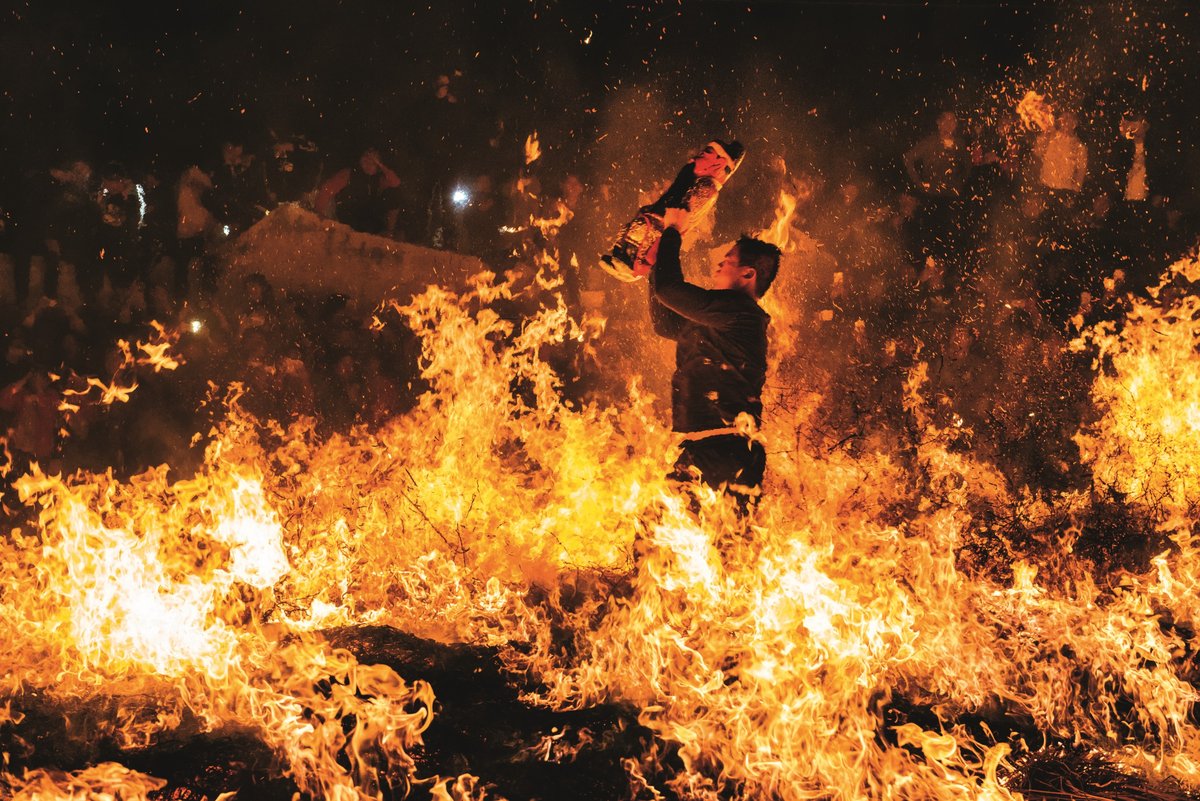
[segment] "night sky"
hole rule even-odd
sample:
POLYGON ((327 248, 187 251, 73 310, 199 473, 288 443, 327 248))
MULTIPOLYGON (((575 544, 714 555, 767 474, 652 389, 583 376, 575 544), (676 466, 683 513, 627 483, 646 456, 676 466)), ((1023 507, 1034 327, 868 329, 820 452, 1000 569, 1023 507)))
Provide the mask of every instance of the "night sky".
POLYGON ((582 160, 584 171, 618 165, 645 142, 685 148, 696 140, 730 133, 759 148, 765 144, 791 156, 884 162, 929 128, 937 107, 975 110, 1032 87, 1084 108, 1111 96, 1145 104, 1189 148, 1196 120, 1198 16, 1195 3, 1152 0, 1098 4, 1006 2, 814 2, 505 3, 289 2, 251 3, 18 3, 0 16, 0 104, 4 174, 78 157, 170 171, 212 155, 224 138, 241 138, 253 147, 266 142, 268 130, 312 136, 328 154, 353 154, 366 144, 380 144, 402 163, 431 157, 420 128, 436 74, 461 71, 454 88, 467 112, 461 125, 482 131, 502 117, 513 139, 537 129, 560 166, 582 160))

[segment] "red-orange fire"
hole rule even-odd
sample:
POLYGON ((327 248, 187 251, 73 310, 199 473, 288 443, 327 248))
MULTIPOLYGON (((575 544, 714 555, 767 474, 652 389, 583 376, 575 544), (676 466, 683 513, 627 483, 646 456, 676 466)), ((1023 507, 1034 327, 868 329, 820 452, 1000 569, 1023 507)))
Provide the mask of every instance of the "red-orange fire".
MULTIPOLYGON (((321 636, 330 626, 383 624, 436 640, 497 645, 508 665, 541 679, 528 702, 572 709, 611 699, 633 704, 662 744, 677 748, 678 766, 670 770, 651 753, 626 765, 632 783, 654 798, 669 790, 682 798, 1012 798, 1005 761, 1028 746, 962 720, 997 709, 1131 768, 1196 787, 1200 779, 1200 749, 1185 629, 1199 624, 1200 560, 1191 534, 1200 487, 1200 394, 1195 297, 1167 292, 1135 306, 1121 332, 1102 324, 1082 335, 1103 361, 1094 396, 1104 414, 1078 436, 1098 489, 1116 488, 1171 535, 1174 544, 1144 573, 1098 578, 1071 552, 1077 529, 1059 531, 1053 557, 1036 564, 1020 554, 1001 579, 962 567, 959 556, 989 517, 1016 509, 1030 528, 1079 516, 1099 492, 1037 496, 1012 490, 995 467, 951 446, 962 431, 940 428, 925 402, 923 364, 908 374, 905 405, 920 434, 911 453, 833 448, 811 421, 819 397, 791 392, 788 308, 773 309, 781 359, 772 367, 773 411, 760 435, 772 456, 764 503, 748 524, 715 492, 692 509, 663 479, 676 445, 655 400, 635 381, 619 406, 567 403, 543 349, 584 334, 560 302, 515 328, 489 306, 513 288, 483 274, 468 292, 432 288, 397 308, 422 341, 422 374, 430 388, 413 411, 380 428, 320 439, 306 420, 272 430, 232 406, 195 476, 175 476, 165 465, 123 482, 108 474, 46 475, 36 466, 15 485, 33 520, 0 540, 0 698, 33 693, 67 705, 99 697, 123 699, 141 711, 105 723, 124 747, 146 746, 192 715, 208 728, 249 727, 280 756, 282 770, 313 798, 375 799, 391 788, 426 782, 436 798, 480 797, 476 779, 419 776, 414 762, 439 689, 359 661, 321 636), (600 592, 567 610, 554 608, 555 588, 580 576, 624 575, 623 592, 600 592), (932 710, 936 724, 890 723, 883 711, 898 696, 932 710), (565 625, 574 647, 560 647, 565 625)), ((16 798, 144 798, 163 781, 107 762, 68 775, 42 771, 0 774, 4 794, 16 798)), ((785 197, 771 235, 783 244, 794 202, 785 197)), ((0 707, 0 726, 21 727, 10 705, 0 707)), ((1183 262, 1172 274, 1200 278, 1197 262, 1183 262)), ((142 351, 166 367, 170 351, 155 346, 142 351)))

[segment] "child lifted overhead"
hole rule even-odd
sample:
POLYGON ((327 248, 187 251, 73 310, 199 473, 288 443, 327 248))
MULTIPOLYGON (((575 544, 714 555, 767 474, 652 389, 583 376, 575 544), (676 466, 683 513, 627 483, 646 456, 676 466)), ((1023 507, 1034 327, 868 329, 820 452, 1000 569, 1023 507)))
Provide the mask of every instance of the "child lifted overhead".
POLYGON ((686 211, 678 226, 684 234, 706 214, 710 213, 723 186, 742 162, 745 151, 741 143, 712 140, 682 168, 671 185, 656 202, 639 209, 635 217, 622 228, 610 253, 601 257, 601 267, 622 281, 632 282, 648 275, 657 257, 658 245, 664 228, 663 215, 669 207, 686 211))

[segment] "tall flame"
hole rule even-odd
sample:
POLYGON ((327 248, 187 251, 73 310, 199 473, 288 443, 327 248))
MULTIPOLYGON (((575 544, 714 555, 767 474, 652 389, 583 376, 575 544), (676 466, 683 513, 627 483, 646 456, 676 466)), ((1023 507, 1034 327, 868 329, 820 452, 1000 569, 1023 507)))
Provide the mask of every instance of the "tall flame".
POLYGON ((777 246, 785 253, 789 252, 791 224, 797 207, 798 198, 790 193, 785 189, 781 189, 779 198, 774 213, 774 220, 770 226, 758 233, 757 238, 777 246))

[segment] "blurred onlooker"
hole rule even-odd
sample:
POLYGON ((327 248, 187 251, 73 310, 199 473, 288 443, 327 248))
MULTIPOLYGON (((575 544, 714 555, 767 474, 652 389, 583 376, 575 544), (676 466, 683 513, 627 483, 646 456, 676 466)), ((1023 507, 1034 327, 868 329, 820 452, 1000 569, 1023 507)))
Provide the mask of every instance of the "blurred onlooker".
POLYGON ((1083 205, 1083 190, 1088 171, 1089 150, 1077 134, 1078 116, 1073 110, 1065 110, 1038 138, 1033 149, 1040 166, 1039 177, 1044 189, 1045 203, 1038 226, 1038 245, 1033 254, 1035 266, 1033 278, 1043 310, 1055 325, 1065 324, 1078 304, 1078 284, 1085 279, 1087 265, 1081 264, 1080 255, 1086 239, 1086 210, 1083 205))
POLYGON ((775 154, 766 158, 764 163, 743 165, 742 170, 749 166, 757 171, 756 180, 748 181, 759 188, 738 197, 741 203, 733 202, 722 208, 718 237, 724 239, 736 236, 736 232, 765 229, 772 222, 783 191, 794 198, 797 194, 794 179, 789 175, 787 162, 781 155, 775 154))
POLYGON ((467 199, 460 212, 460 221, 457 250, 477 256, 490 266, 500 269, 505 255, 505 243, 500 230, 507 220, 507 213, 502 204, 493 179, 489 174, 480 174, 473 182, 467 199))
POLYGON ((1150 123, 1143 116, 1130 114, 1122 118, 1119 127, 1120 134, 1132 144, 1125 150, 1122 198, 1127 202, 1144 202, 1150 199, 1151 191, 1147 167, 1146 138, 1150 123))
POLYGON ((168 324, 177 319, 179 311, 179 305, 171 295, 170 289, 166 284, 159 282, 153 282, 147 287, 146 296, 146 309, 150 319, 158 321, 164 324, 168 324))
POLYGON ((175 268, 174 261, 176 254, 177 195, 176 187, 163 184, 158 166, 154 165, 142 173, 140 181, 135 187, 141 204, 139 225, 144 274, 148 284, 155 283, 166 285, 172 280, 175 268))
POLYGON ((134 283, 144 277, 144 257, 139 248, 143 198, 139 196, 135 182, 119 164, 109 164, 103 172, 96 200, 99 210, 100 224, 98 228, 98 255, 103 272, 116 296, 114 306, 120 306, 134 283))
POLYGON ((455 189, 455 180, 460 170, 469 169, 464 163, 464 157, 474 155, 465 144, 475 132, 462 89, 464 78, 462 70, 449 70, 435 76, 431 82, 432 92, 422 98, 413 115, 414 125, 411 134, 414 149, 425 157, 420 172, 412 176, 417 184, 413 196, 420 199, 419 206, 425 222, 425 243, 437 248, 452 247, 455 224, 454 215, 456 211, 451 199, 455 189))
POLYGON ((263 217, 269 209, 266 174, 262 165, 253 154, 246 152, 245 146, 240 142, 226 141, 222 146, 220 163, 211 173, 212 186, 209 195, 209 208, 222 226, 222 233, 226 236, 234 236, 247 229, 263 217))
POLYGON ((586 193, 587 189, 582 179, 576 173, 565 173, 559 184, 558 200, 569 213, 569 219, 558 227, 555 242, 559 256, 559 273, 563 278, 563 297, 571 311, 577 314, 582 312, 581 302, 583 285, 582 272, 593 266, 597 254, 602 248, 597 241, 592 239, 592 230, 595 224, 593 204, 586 193))
POLYGON ((933 198, 958 198, 966 183, 971 169, 971 154, 958 132, 958 116, 952 111, 943 111, 937 118, 936 131, 918 141, 903 157, 904 166, 915 188, 920 194, 933 198))
MULTIPOLYGON (((558 198, 571 213, 570 219, 558 228, 557 242, 563 269, 568 266, 573 256, 581 263, 590 263, 594 256, 589 245, 589 227, 593 224, 592 215, 592 205, 586 194, 586 185, 576 173, 566 173, 561 180, 559 186, 558 198)), ((594 248, 598 253, 600 248, 594 248)))
POLYGON ((403 393, 399 383, 386 369, 382 359, 376 352, 372 351, 366 357, 363 367, 363 381, 365 389, 366 408, 363 409, 363 417, 366 422, 377 425, 385 422, 400 409, 403 393))
POLYGON ((915 276, 920 261, 917 222, 916 216, 919 206, 919 200, 909 192, 902 192, 888 211, 885 224, 906 263, 915 276))
POLYGON ((235 310, 233 319, 229 321, 231 329, 238 338, 244 338, 252 331, 263 333, 272 341, 278 342, 279 336, 279 311, 272 286, 261 273, 256 272, 248 275, 242 281, 243 292, 238 296, 241 306, 235 310))
POLYGON ((1076 195, 1082 190, 1088 167, 1088 150, 1077 134, 1078 116, 1074 111, 1066 110, 1058 118, 1053 126, 1038 137, 1034 151, 1040 162, 1039 176, 1043 186, 1052 191, 1076 195))
POLYGON ((179 180, 176 192, 176 246, 173 259, 175 268, 174 289, 178 299, 186 298, 189 291, 189 278, 195 265, 200 264, 203 275, 208 276, 213 272, 207 267, 207 250, 209 240, 216 234, 217 220, 206 204, 206 194, 213 186, 211 177, 197 166, 193 165, 184 171, 179 180))
POLYGON ((49 170, 55 184, 55 191, 50 203, 46 225, 46 258, 43 267, 43 294, 51 296, 56 288, 61 265, 65 263, 73 267, 75 282, 88 302, 94 301, 101 287, 103 275, 98 264, 99 254, 97 239, 101 223, 99 207, 94 200, 93 170, 87 162, 80 160, 63 167, 49 170))
POLYGON ((931 286, 953 288, 963 267, 965 229, 962 218, 963 206, 961 199, 969 179, 972 166, 970 150, 958 133, 958 117, 953 111, 944 111, 938 115, 935 132, 917 142, 903 157, 905 168, 921 201, 918 217, 922 250, 927 268, 938 276, 931 286))
POLYGON ((431 158, 432 173, 430 177, 435 184, 446 185, 452 172, 457 168, 464 153, 464 143, 468 136, 470 125, 466 103, 462 102, 462 94, 460 90, 464 76, 459 69, 436 75, 432 82, 432 94, 426 96, 417 112, 416 121, 420 127, 417 145, 431 158))
POLYGON ((508 203, 508 221, 510 228, 523 230, 531 224, 531 220, 538 214, 541 201, 542 187, 540 177, 534 173, 525 172, 507 185, 508 203))
POLYGON ((344 428, 356 423, 361 422, 371 414, 371 400, 362 370, 353 354, 346 352, 336 355, 331 373, 325 377, 323 389, 323 407, 327 421, 337 428, 344 428))
POLYGON ((39 365, 59 370, 68 360, 70 345, 67 341, 69 337, 87 338, 89 330, 83 319, 68 305, 50 300, 43 297, 23 319, 21 325, 26 332, 32 359, 39 365))
POLYGON ((355 165, 338 171, 323 183, 318 191, 315 206, 318 213, 343 223, 358 231, 371 234, 387 235, 394 231, 399 205, 397 190, 402 185, 399 176, 382 162, 378 149, 371 147, 363 151, 355 165))
POLYGON ((1144 286, 1154 280, 1170 258, 1170 253, 1179 251, 1170 231, 1173 207, 1168 196, 1174 178, 1163 161, 1163 143, 1159 140, 1149 141, 1151 126, 1146 116, 1136 111, 1127 111, 1121 118, 1115 135, 1108 168, 1110 179, 1109 185, 1117 198, 1114 226, 1117 244, 1130 261, 1130 279, 1136 286, 1144 286))
POLYGON ((6 436, 8 447, 23 464, 17 463, 17 474, 23 472, 28 462, 35 461, 48 470, 54 470, 52 462, 56 457, 56 435, 58 428, 60 395, 52 387, 49 376, 44 369, 33 367, 25 376, 10 384, 0 391, 0 410, 11 415, 6 436))
POLYGON ((50 174, 41 170, 22 173, 18 180, 7 185, 3 202, 0 238, 0 252, 8 257, 11 267, 13 283, 12 303, 16 307, 35 302, 35 298, 29 297, 32 277, 35 270, 41 277, 42 294, 57 297, 57 259, 47 259, 46 245, 48 216, 56 189, 50 174))
POLYGON ((320 151, 316 143, 304 135, 281 136, 272 130, 271 158, 266 161, 265 170, 268 191, 272 204, 304 202, 311 203, 317 185, 320 168, 320 151))

